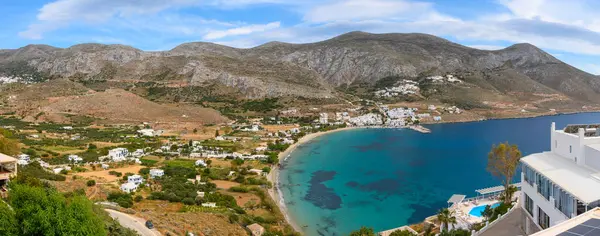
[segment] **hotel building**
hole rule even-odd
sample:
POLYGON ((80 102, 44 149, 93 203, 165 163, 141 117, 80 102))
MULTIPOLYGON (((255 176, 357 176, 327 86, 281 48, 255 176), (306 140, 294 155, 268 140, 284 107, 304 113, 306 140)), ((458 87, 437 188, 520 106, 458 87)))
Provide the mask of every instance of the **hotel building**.
POLYGON ((551 151, 532 154, 521 159, 522 168, 520 205, 526 211, 526 217, 524 225, 525 231, 529 234, 541 229, 545 229, 554 226, 584 213, 598 206, 600 202, 600 129, 600 125, 569 125, 563 130, 556 130, 555 123, 551 124, 551 151))

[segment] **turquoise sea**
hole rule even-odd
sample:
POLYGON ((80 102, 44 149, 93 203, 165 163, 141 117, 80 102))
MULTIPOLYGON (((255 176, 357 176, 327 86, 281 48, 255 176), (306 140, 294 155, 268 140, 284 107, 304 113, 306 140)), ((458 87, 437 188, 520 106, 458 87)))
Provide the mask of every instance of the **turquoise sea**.
POLYGON ((360 129, 336 132, 316 138, 297 148, 285 162, 279 176, 281 189, 291 218, 303 229, 306 235, 346 235, 351 231, 365 225, 379 231, 422 221, 426 217, 435 214, 438 209, 448 206, 446 202, 452 194, 458 193, 474 196, 476 189, 500 185, 500 181, 486 172, 487 156, 492 144, 507 141, 518 145, 525 155, 550 149, 550 122, 556 122, 559 129, 569 124, 600 123, 600 113, 582 113, 577 114, 521 119, 491 120, 478 122, 426 125, 433 133, 425 134, 406 129, 360 129))

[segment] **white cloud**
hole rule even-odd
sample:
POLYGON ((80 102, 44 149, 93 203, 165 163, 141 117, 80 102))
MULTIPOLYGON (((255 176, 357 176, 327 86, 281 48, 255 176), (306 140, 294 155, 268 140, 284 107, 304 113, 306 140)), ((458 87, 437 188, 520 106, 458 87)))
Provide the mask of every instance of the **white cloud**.
POLYGON ((379 19, 391 17, 400 18, 408 18, 409 16, 415 16, 431 10, 431 4, 429 3, 404 1, 384 0, 345 0, 341 1, 337 1, 330 4, 320 5, 309 10, 304 16, 304 20, 310 22, 328 22, 335 21, 358 20, 379 19))
POLYGON ((505 47, 498 45, 484 45, 481 44, 477 45, 465 45, 465 46, 478 49, 485 50, 497 50, 504 49, 505 47))
POLYGON ((262 32, 278 28, 280 27, 280 22, 273 22, 266 24, 258 24, 238 27, 225 30, 217 30, 208 32, 203 38, 206 40, 213 40, 227 37, 232 36, 247 35, 252 34, 258 32, 262 32))

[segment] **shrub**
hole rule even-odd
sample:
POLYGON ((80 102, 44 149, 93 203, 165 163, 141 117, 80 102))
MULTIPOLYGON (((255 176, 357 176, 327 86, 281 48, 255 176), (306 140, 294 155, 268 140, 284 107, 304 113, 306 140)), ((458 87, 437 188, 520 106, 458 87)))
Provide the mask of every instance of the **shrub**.
POLYGON ((131 195, 126 193, 118 192, 113 192, 108 195, 107 200, 117 203, 120 206, 125 208, 129 208, 133 206, 133 200, 131 195))
POLYGON ((241 186, 234 186, 230 188, 229 191, 234 192, 246 193, 250 191, 249 190, 247 187, 241 186))
POLYGON ((88 187, 95 186, 96 185, 96 181, 94 180, 88 180, 86 184, 88 187))
POLYGON ((122 173, 121 172, 113 171, 109 171, 109 174, 112 175, 116 176, 117 177, 121 177, 122 175, 122 173))
POLYGON ((148 175, 150 170, 150 168, 143 168, 139 170, 139 174, 144 175, 148 175))
POLYGON ((182 200, 182 204, 183 203, 186 205, 194 205, 195 203, 194 199, 187 197, 189 198, 185 198, 182 200))
POLYGON ((135 202, 139 202, 143 200, 143 197, 140 195, 136 195, 134 199, 135 202))

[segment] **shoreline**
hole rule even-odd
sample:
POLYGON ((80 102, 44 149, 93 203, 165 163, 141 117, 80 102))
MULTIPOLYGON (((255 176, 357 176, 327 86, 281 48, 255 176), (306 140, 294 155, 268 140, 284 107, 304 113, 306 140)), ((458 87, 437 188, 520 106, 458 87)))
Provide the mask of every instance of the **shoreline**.
MULTIPOLYGON (((286 221, 296 232, 303 233, 302 227, 298 226, 292 219, 285 204, 285 201, 279 187, 279 165, 275 165, 271 171, 267 176, 268 180, 273 183, 274 188, 267 190, 271 198, 278 206, 286 221)), ((299 146, 305 144, 313 139, 324 135, 347 130, 366 129, 391 129, 395 128, 400 129, 410 127, 393 127, 371 126, 354 126, 352 127, 347 127, 321 132, 307 134, 278 155, 278 164, 280 164, 287 160, 292 152, 299 146)), ((423 123, 422 125, 444 124, 476 122, 493 120, 516 119, 523 119, 540 117, 545 116, 554 116, 587 113, 598 113, 599 111, 580 111, 578 112, 569 112, 550 114, 543 114, 527 116, 523 116, 500 118, 490 118, 482 120, 469 120, 459 121, 428 123, 423 123)))
MULTIPOLYGON (((269 173, 266 178, 273 183, 274 188, 268 189, 268 192, 273 201, 276 203, 288 224, 297 232, 302 233, 303 231, 301 227, 297 225, 297 223, 292 220, 286 206, 285 205, 285 201, 279 187, 279 165, 276 165, 269 173)), ((279 153, 278 160, 278 164, 283 163, 297 147, 303 144, 308 142, 313 139, 319 137, 323 135, 342 131, 367 128, 369 127, 346 127, 342 128, 323 132, 311 133, 306 135, 301 138, 297 142, 293 144, 284 151, 279 153)))

